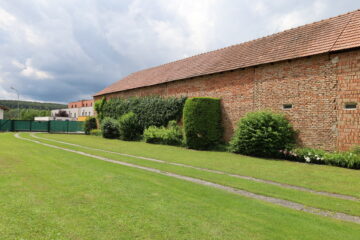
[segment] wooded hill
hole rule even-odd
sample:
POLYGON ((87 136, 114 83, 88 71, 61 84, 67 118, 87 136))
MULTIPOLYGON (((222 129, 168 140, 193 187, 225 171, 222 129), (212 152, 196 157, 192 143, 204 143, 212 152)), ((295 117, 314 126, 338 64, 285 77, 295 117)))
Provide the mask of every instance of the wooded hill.
MULTIPOLYGON (((67 105, 63 104, 53 103, 43 103, 39 102, 23 101, 19 101, 19 108, 22 109, 28 109, 47 110, 51 110, 56 109, 67 108, 67 105)), ((0 105, 8 107, 10 109, 17 109, 18 107, 18 101, 16 100, 0 100, 0 105)))

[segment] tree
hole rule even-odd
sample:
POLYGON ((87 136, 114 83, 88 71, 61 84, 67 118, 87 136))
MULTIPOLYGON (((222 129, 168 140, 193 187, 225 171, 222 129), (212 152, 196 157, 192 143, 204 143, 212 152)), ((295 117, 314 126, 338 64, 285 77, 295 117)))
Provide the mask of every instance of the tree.
POLYGON ((59 110, 58 113, 55 114, 56 117, 69 117, 68 113, 67 112, 63 110, 59 110))

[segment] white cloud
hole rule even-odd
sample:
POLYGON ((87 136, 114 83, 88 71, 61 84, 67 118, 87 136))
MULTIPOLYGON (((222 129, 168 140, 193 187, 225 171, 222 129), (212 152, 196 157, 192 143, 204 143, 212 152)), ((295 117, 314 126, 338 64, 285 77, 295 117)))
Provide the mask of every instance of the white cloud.
MULTIPOLYGON (((216 6, 217 1, 213 0, 199 0, 195 1, 191 0, 187 0, 185 1, 179 1, 174 4, 168 4, 166 10, 173 12, 177 16, 179 21, 185 24, 185 27, 184 27, 188 34, 186 44, 190 44, 193 49, 197 51, 207 51, 210 44, 210 42, 213 38, 215 33, 214 28, 214 24, 215 16, 217 11, 216 6)), ((162 0, 164 4, 169 1, 162 0)))
POLYGON ((5 29, 13 24, 16 20, 16 18, 12 15, 3 9, 0 8, 0 28, 5 29))
POLYGON ((47 79, 53 79, 54 77, 50 74, 44 71, 42 71, 33 67, 32 61, 31 59, 27 59, 25 64, 23 64, 16 60, 13 60, 12 63, 15 66, 20 69, 20 74, 26 77, 31 78, 40 79, 38 80, 47 79))
POLYGON ((296 27, 304 24, 313 22, 321 19, 321 17, 324 13, 328 5, 322 0, 316 0, 312 4, 305 7, 296 9, 288 12, 284 14, 277 14, 273 16, 273 19, 270 25, 270 29, 274 31, 281 31, 296 27))
POLYGON ((258 15, 263 16, 268 13, 269 10, 265 2, 263 1, 258 1, 254 2, 251 2, 250 5, 253 12, 258 15))

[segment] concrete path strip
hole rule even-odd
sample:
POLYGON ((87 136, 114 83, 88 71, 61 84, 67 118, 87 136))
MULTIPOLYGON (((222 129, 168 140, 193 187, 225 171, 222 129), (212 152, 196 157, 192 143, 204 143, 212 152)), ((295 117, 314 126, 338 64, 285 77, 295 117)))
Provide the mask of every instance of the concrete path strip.
POLYGON ((269 184, 285 188, 297 190, 305 192, 308 192, 320 195, 331 197, 348 200, 356 201, 360 201, 360 199, 356 197, 341 194, 333 193, 322 191, 318 191, 311 189, 307 188, 283 183, 275 182, 270 180, 266 180, 253 177, 246 176, 235 174, 228 173, 216 170, 212 170, 210 169, 197 167, 185 164, 170 162, 162 160, 155 159, 121 153, 117 152, 109 151, 101 149, 93 148, 81 145, 65 142, 46 138, 37 136, 33 133, 30 135, 35 138, 59 143, 72 146, 79 147, 86 149, 99 151, 118 155, 150 161, 166 164, 184 167, 213 173, 225 175, 233 177, 252 181, 257 182, 269 184))
POLYGON ((18 132, 15 135, 16 138, 28 141, 49 147, 70 152, 89 157, 112 163, 143 170, 183 180, 202 185, 209 186, 239 195, 263 201, 267 202, 288 208, 296 210, 336 219, 355 223, 360 224, 360 217, 337 212, 333 212, 311 207, 306 206, 302 204, 297 203, 286 200, 266 196, 222 185, 206 181, 203 180, 163 171, 156 169, 148 167, 141 166, 134 164, 119 161, 83 152, 65 148, 45 143, 39 141, 21 137, 18 132))

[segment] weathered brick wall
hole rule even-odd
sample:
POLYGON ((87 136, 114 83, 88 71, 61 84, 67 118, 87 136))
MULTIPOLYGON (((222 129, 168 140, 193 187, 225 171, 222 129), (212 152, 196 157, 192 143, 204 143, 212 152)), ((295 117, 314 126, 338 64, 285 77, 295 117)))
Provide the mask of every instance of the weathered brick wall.
POLYGON ((336 54, 336 58, 333 59, 337 67, 338 93, 337 103, 338 113, 338 123, 337 127, 338 131, 337 146, 338 150, 345 150, 351 148, 355 145, 360 145, 360 50, 338 54, 336 54), (357 109, 345 109, 345 103, 357 103, 357 109))
POLYGON ((336 145, 336 110, 334 109, 336 96, 336 78, 334 74, 334 68, 331 62, 328 55, 321 55, 308 58, 303 58, 271 65, 265 65, 256 69, 255 82, 255 103, 256 109, 271 109, 277 112, 282 112, 286 114, 293 124, 295 129, 298 130, 300 143, 306 146, 331 150, 335 149, 336 145), (292 104, 292 109, 286 110, 282 109, 284 104, 292 104))
MULTIPOLYGON (((254 68, 248 68, 250 69, 240 70, 207 76, 167 83, 155 86, 140 88, 121 92, 108 95, 109 98, 116 97, 145 96, 150 95, 173 96, 184 96, 195 97, 199 96, 218 97, 222 99, 222 111, 224 130, 224 136, 226 140, 229 140, 234 130, 237 120, 247 112, 253 109, 254 68)), ((102 98, 97 96, 96 100, 102 98)))
POLYGON ((360 101, 359 96, 359 50, 352 53, 325 54, 255 67, 171 82, 155 86, 140 88, 107 95, 107 97, 122 97, 156 95, 167 96, 187 96, 191 97, 200 96, 218 97, 222 99, 223 120, 225 140, 229 140, 236 126, 236 122, 247 112, 262 109, 270 109, 277 112, 285 113, 299 132, 299 140, 305 146, 320 148, 328 150, 334 150, 338 147, 342 149, 359 142, 359 110, 350 112, 342 110, 340 106, 346 101, 360 101), (283 110, 283 104, 292 104, 293 108, 289 110, 283 110), (336 124, 339 117, 339 126, 336 124))

